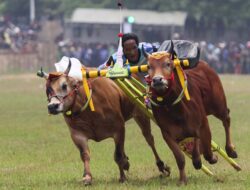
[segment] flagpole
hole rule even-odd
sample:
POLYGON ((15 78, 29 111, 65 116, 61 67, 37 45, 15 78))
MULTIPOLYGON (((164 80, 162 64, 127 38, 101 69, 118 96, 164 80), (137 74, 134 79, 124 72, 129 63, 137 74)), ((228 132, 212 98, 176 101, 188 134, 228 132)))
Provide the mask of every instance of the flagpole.
POLYGON ((35 0, 30 0, 30 23, 33 23, 35 19, 35 0))

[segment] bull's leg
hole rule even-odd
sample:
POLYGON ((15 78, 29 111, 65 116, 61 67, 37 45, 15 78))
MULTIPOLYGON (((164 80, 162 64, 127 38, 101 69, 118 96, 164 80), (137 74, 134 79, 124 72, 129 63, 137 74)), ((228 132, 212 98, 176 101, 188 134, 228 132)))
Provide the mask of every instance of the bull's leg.
POLYGON ((84 166, 83 181, 85 185, 91 185, 92 181, 92 176, 90 170, 90 153, 88 145, 88 141, 87 137, 86 137, 80 132, 73 129, 71 129, 71 137, 73 141, 79 150, 80 152, 80 156, 84 164, 84 166))
POLYGON ((208 120, 206 116, 205 116, 203 120, 202 126, 200 130, 200 139, 202 144, 204 157, 210 164, 214 164, 216 163, 218 159, 216 155, 213 154, 211 147, 211 132, 208 124, 208 120))
POLYGON ((225 131, 226 138, 226 142, 225 149, 229 157, 233 158, 237 158, 238 157, 237 155, 237 151, 236 153, 235 148, 231 140, 230 126, 230 122, 229 109, 227 109, 227 112, 225 116, 221 117, 223 116, 215 115, 215 116, 222 121, 225 131))
POLYGON ((175 157, 179 171, 179 178, 178 185, 188 184, 187 183, 187 178, 185 172, 185 159, 184 155, 181 150, 179 146, 172 138, 162 131, 162 134, 165 141, 166 142, 173 153, 175 157))
POLYGON ((238 156, 236 151, 234 150, 235 148, 232 142, 231 141, 230 126, 230 116, 228 115, 224 121, 223 119, 223 125, 225 130, 226 136, 226 144, 225 148, 227 153, 229 157, 233 158, 237 158, 238 156))
POLYGON ((124 148, 125 130, 124 125, 119 129, 119 133, 116 133, 114 137, 115 145, 115 149, 114 158, 119 168, 120 174, 120 178, 119 180, 122 184, 122 182, 126 181, 126 177, 124 171, 125 170, 129 170, 129 165, 128 158, 125 154, 124 152, 124 148))
POLYGON ((170 174, 170 168, 169 166, 164 164, 164 163, 160 158, 156 150, 155 145, 154 138, 151 132, 150 119, 143 115, 135 115, 134 118, 137 123, 139 126, 142 132, 142 133, 148 144, 151 148, 155 157, 156 163, 159 170, 161 172, 167 175, 168 177, 170 174))
POLYGON ((201 169, 202 165, 201 159, 200 156, 200 149, 199 151, 200 147, 200 139, 198 138, 194 138, 193 148, 192 157, 193 167, 194 165, 195 169, 201 169))

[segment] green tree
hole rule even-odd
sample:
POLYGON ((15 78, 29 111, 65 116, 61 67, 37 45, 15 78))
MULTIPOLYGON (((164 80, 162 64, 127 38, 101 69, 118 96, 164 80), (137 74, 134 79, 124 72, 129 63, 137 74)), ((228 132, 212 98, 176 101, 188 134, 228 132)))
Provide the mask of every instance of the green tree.
MULTIPOLYGON (((178 10, 187 12, 189 15, 193 16, 197 19, 199 19, 203 16, 208 20, 213 20, 217 18, 222 19, 225 24, 231 27, 237 27, 245 24, 245 22, 250 20, 250 1, 248 0, 177 0, 179 1, 173 0, 123 0, 125 8, 132 9, 143 9, 161 11, 174 11, 178 10)), ((118 2, 115 0, 36 0, 36 13, 38 17, 45 15, 59 15, 63 14, 67 16, 70 16, 74 9, 82 7, 89 8, 117 8, 116 3, 118 2)), ((10 15, 14 17, 28 17, 29 13, 29 0, 1 0, 0 5, 0 13, 10 15)))

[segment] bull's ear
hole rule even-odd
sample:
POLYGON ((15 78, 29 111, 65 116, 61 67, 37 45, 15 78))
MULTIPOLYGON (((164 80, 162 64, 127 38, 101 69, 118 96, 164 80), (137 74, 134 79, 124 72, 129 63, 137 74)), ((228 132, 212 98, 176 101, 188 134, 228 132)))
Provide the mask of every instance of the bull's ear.
POLYGON ((45 78, 47 80, 49 75, 45 72, 44 73, 42 66, 41 69, 37 72, 37 76, 42 77, 40 78, 45 78))
POLYGON ((69 63, 67 68, 64 73, 66 75, 68 75, 70 71, 71 67, 71 59, 69 57, 69 63))
POLYGON ((151 55, 145 51, 144 46, 142 43, 142 52, 145 58, 148 59, 148 57, 151 55))

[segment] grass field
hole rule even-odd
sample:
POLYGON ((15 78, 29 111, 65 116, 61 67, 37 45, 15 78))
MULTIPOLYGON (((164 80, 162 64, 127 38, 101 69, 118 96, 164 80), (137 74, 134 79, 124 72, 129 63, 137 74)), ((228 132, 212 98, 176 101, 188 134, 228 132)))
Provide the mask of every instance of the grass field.
MULTIPOLYGON (((114 144, 112 140, 108 139, 99 143, 90 141, 91 157, 91 168, 93 176, 93 185, 89 187, 84 187, 81 181, 83 169, 78 151, 71 141, 68 130, 62 116, 48 116, 46 107, 47 103, 45 93, 45 84, 43 80, 38 78, 34 75, 20 75, 14 76, 6 75, 0 77, 0 171, 0 189, 74 189, 181 189, 176 184, 178 177, 178 170, 174 159, 169 149, 162 139, 159 129, 154 125, 152 126, 158 152, 163 160, 171 166, 172 172, 170 177, 160 177, 159 173, 155 165, 153 155, 142 135, 133 120, 127 121, 125 150, 130 160, 130 170, 127 174, 128 182, 121 184, 118 183, 119 171, 113 159, 114 144)), ((188 185, 181 188, 189 190, 200 189, 222 190, 235 189, 250 189, 250 165, 249 161, 250 155, 249 150, 250 140, 249 136, 250 132, 250 76, 223 75, 221 77, 228 100, 228 104, 231 111, 231 119, 232 135, 239 157, 237 161, 241 166, 243 170, 241 172, 237 172, 224 160, 220 156, 218 163, 213 166, 204 161, 203 163, 207 165, 217 176, 220 180, 219 181, 207 176, 201 171, 196 171, 193 167, 190 160, 186 157, 186 170, 188 178, 188 185)), ((223 147, 225 139, 224 131, 221 123, 216 119, 210 116, 209 120, 212 130, 214 140, 223 147)))

